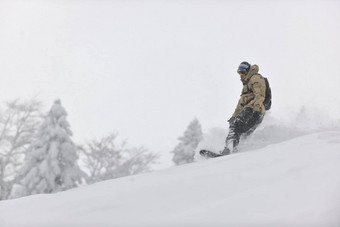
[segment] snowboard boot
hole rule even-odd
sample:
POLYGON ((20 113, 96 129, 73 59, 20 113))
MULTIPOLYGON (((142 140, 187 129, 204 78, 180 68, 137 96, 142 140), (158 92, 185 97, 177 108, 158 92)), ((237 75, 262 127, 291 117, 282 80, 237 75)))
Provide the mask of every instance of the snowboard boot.
POLYGON ((229 155, 229 154, 237 152, 237 150, 238 140, 232 139, 227 139, 226 143, 226 147, 220 152, 220 154, 225 155, 229 155))
POLYGON ((228 147, 226 147, 219 153, 222 155, 227 155, 231 154, 231 153, 228 147))

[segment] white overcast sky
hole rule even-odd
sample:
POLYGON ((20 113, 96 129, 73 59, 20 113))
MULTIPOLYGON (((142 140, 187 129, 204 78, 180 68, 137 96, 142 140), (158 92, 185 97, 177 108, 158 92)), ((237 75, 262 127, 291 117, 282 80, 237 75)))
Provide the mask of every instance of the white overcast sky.
POLYGON ((290 0, 276 1, 266 0, 260 1, 182 0, 0 0, 0 99, 2 103, 11 99, 37 97, 45 102, 47 111, 55 99, 60 98, 69 115, 69 120, 76 141, 80 142, 93 138, 98 138, 115 131, 131 145, 142 145, 153 151, 167 153, 174 148, 190 121, 197 117, 205 130, 217 126, 227 127, 226 121, 234 110, 242 86, 236 71, 238 64, 245 60, 259 65, 261 73, 269 79, 273 94, 273 108, 270 115, 281 118, 303 105, 321 109, 335 119, 340 119, 340 75, 339 71, 340 51, 340 1, 296 1, 290 0))

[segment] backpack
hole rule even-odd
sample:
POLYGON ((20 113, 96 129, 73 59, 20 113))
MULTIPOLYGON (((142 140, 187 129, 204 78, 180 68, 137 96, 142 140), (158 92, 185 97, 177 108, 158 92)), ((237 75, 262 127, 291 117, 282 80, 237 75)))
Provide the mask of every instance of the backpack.
POLYGON ((271 89, 267 78, 263 77, 265 81, 266 88, 265 95, 265 99, 263 103, 266 111, 270 109, 271 107, 272 102, 272 98, 271 89))

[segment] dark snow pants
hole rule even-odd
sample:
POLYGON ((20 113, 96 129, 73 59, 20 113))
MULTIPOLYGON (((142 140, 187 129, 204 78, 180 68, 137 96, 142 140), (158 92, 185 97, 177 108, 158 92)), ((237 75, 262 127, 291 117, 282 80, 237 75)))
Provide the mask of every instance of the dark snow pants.
POLYGON ((262 121, 264 116, 261 112, 255 111, 251 108, 245 108, 239 113, 233 122, 230 122, 229 131, 226 141, 227 145, 232 140, 233 144, 234 149, 239 143, 239 142, 241 135, 245 135, 247 136, 251 134, 257 127, 262 121))

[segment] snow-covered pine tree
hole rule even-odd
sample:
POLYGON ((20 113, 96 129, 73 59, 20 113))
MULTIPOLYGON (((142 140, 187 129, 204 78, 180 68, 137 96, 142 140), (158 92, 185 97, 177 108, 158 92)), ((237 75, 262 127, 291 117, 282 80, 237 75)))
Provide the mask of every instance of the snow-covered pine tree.
POLYGON ((80 169, 77 163, 78 157, 75 146, 71 139, 72 133, 68 121, 66 120, 67 114, 65 110, 62 106, 60 100, 56 100, 40 128, 34 141, 29 149, 24 165, 20 172, 18 185, 13 190, 11 196, 12 198, 29 195, 43 193, 51 193, 66 190, 75 187, 80 183, 84 173, 80 169))
POLYGON ((180 143, 178 144, 172 152, 174 155, 172 161, 177 165, 193 162, 194 158, 194 152, 199 143, 202 139, 203 135, 200 123, 199 123, 198 119, 194 119, 189 125, 185 132, 183 136, 179 138, 180 143))

